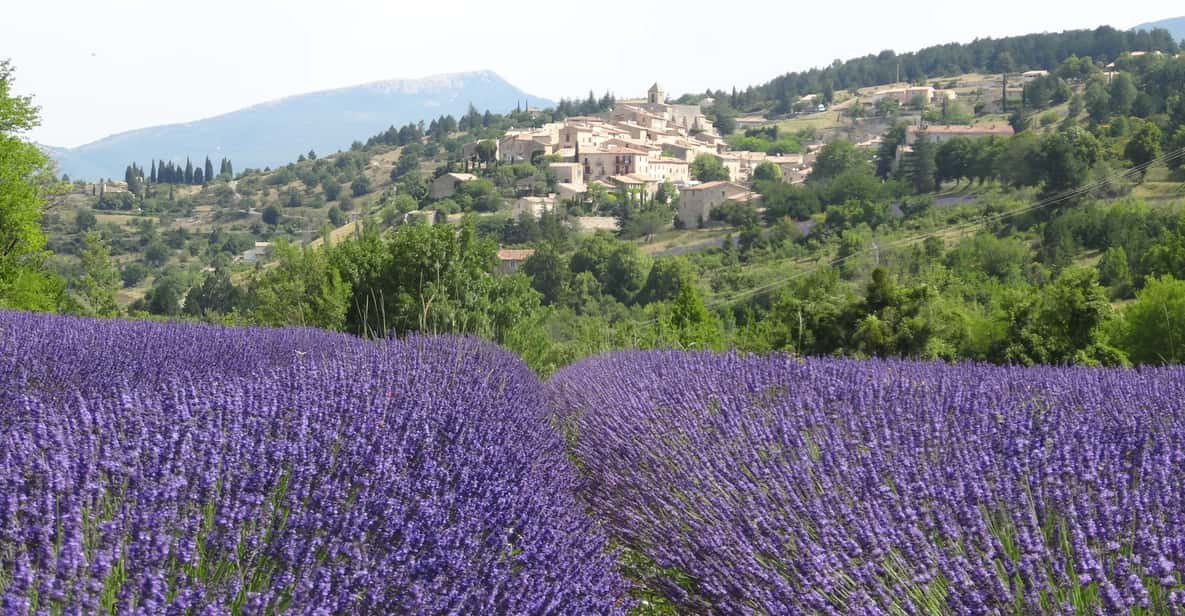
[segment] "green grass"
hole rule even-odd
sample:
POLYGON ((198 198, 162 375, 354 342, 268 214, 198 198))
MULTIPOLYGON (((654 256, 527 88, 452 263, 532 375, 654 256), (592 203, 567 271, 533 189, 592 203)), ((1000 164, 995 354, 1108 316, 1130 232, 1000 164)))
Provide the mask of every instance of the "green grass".
POLYGON ((834 128, 840 126, 841 122, 838 118, 839 112, 831 111, 821 113, 807 114, 776 122, 779 130, 793 133, 806 128, 812 128, 816 130, 821 130, 834 128))

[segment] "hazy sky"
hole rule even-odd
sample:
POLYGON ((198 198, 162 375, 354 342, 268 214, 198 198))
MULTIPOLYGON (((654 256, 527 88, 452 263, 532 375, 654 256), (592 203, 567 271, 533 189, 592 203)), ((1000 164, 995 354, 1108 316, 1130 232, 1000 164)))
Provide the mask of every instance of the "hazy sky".
POLYGON ((314 2, 306 0, 96 1, 38 0, 6 3, 0 56, 14 60, 17 92, 33 94, 42 111, 42 126, 28 136, 47 145, 75 146, 124 130, 203 118, 282 96, 391 78, 408 78, 489 68, 534 95, 556 99, 609 90, 620 96, 641 95, 654 79, 663 83, 671 94, 761 83, 779 74, 888 49, 907 51, 938 43, 1108 25, 1121 28, 1184 14, 1178 0, 1147 0, 1119 5, 1095 1, 1073 3, 1001 0, 989 4, 926 0, 904 3, 839 0, 816 2, 758 1, 577 2, 560 0, 390 2, 353 0, 314 2))

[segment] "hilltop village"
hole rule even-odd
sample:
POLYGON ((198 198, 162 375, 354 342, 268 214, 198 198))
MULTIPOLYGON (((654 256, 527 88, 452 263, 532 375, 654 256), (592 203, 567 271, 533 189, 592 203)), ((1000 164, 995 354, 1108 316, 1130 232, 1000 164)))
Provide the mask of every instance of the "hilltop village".
MULTIPOLYGON (((734 147, 707 115, 715 100, 706 97, 696 104, 670 103, 662 85, 653 84, 644 99, 620 100, 607 113, 570 117, 531 128, 511 128, 498 140, 465 144, 463 158, 464 169, 440 174, 431 182, 429 200, 450 199, 462 184, 480 179, 475 171, 486 167, 489 156, 504 164, 551 162, 545 164, 554 179, 546 193, 529 189, 539 184, 530 177, 520 183, 525 190, 509 207, 513 217, 529 214, 536 217, 561 203, 586 201, 591 190, 609 192, 640 204, 657 198, 676 206, 675 227, 692 228, 707 225, 713 210, 728 202, 761 206, 761 196, 751 189, 758 167, 766 163, 777 169, 776 177, 789 184, 805 183, 824 140, 818 139, 795 152, 763 152, 734 147), (701 182, 696 173, 697 160, 719 171, 713 179, 701 182)), ((958 96, 954 89, 942 90, 929 86, 887 87, 857 93, 835 111, 840 114, 855 108, 921 108, 952 103, 958 96)), ((1014 130, 1005 122, 990 124, 929 125, 921 123, 909 127, 906 141, 898 148, 897 161, 909 154, 918 138, 938 143, 951 137, 1011 136, 1014 130)), ((769 120, 758 117, 737 119, 738 127, 750 134, 769 134, 769 120)), ((800 98, 798 108, 814 114, 828 111, 818 94, 800 98)), ((880 145, 880 135, 874 135, 857 145, 869 148, 880 145)), ((595 217, 585 217, 585 224, 606 224, 595 217)))

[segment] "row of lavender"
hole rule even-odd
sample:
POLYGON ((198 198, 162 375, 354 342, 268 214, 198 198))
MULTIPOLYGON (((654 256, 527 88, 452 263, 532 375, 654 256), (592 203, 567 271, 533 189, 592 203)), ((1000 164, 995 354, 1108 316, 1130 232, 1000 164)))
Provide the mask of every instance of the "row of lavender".
POLYGON ((551 403, 565 424, 588 482, 583 496, 620 542, 653 560, 652 583, 683 613, 963 613, 1185 613, 1185 370, 1020 369, 877 361, 807 360, 652 352, 613 355, 585 361, 556 374, 548 384, 551 403))
POLYGON ((339 613, 615 613, 628 607, 604 534, 578 506, 561 439, 546 426, 544 389, 522 364, 502 351, 469 339, 416 339, 378 344, 307 330, 233 330, 210 327, 91 321, 0 312, 0 610, 4 613, 339 613))

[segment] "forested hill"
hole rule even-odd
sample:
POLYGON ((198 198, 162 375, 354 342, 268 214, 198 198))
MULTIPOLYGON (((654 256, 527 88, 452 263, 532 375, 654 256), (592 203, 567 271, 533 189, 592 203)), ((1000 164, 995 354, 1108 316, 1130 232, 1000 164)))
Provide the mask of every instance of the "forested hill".
POLYGON ((283 165, 311 148, 324 153, 346 148, 359 136, 377 133, 390 126, 425 120, 445 114, 462 115, 471 106, 505 112, 520 104, 545 107, 554 103, 528 95, 491 71, 479 71, 408 80, 392 80, 294 96, 194 122, 141 129, 115 135, 72 149, 47 148, 47 152, 57 160, 60 171, 74 178, 122 177, 128 161, 152 158, 180 163, 190 156, 230 157, 243 169, 283 165))
POLYGON ((891 50, 841 62, 837 61, 829 67, 786 74, 737 94, 732 102, 735 106, 750 110, 772 105, 775 114, 788 111, 794 99, 807 94, 865 87, 899 81, 921 82, 929 78, 980 72, 996 73, 1042 69, 1051 70, 1070 56, 1088 57, 1106 64, 1127 51, 1153 51, 1176 52, 1179 47, 1167 30, 1120 31, 1108 26, 1102 26, 1093 30, 1076 30, 1059 33, 1042 33, 995 39, 986 38, 967 43, 952 43, 925 48, 915 52, 898 54, 891 50))

